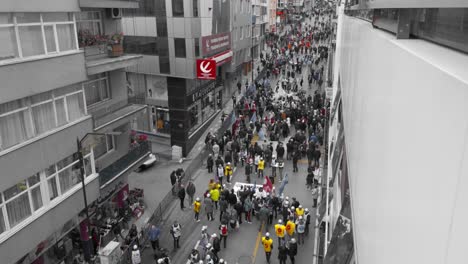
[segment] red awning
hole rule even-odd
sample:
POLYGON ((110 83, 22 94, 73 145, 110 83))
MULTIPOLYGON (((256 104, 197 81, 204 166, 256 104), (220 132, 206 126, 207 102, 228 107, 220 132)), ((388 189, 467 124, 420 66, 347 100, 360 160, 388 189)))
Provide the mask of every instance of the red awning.
POLYGON ((228 51, 223 52, 209 58, 206 59, 215 60, 216 62, 216 66, 220 66, 223 64, 232 60, 233 52, 232 50, 228 50, 228 51))

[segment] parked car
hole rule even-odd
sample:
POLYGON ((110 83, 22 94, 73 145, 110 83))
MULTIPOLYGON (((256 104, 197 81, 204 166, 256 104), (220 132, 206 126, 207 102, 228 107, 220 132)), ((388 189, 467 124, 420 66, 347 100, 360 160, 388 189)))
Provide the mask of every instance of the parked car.
POLYGON ((137 168, 137 172, 141 172, 153 166, 157 161, 158 160, 155 154, 151 153, 148 157, 148 159, 142 164, 137 168))

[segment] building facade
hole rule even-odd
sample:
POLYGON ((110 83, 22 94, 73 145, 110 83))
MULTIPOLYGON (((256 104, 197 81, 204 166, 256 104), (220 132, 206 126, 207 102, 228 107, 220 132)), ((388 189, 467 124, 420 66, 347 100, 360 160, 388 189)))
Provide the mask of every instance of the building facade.
POLYGON ((338 10, 336 50, 333 69, 328 154, 327 192, 325 198, 326 209, 322 213, 329 224, 321 244, 325 247, 323 263, 438 263, 463 263, 465 259, 463 240, 468 231, 466 214, 468 182, 465 176, 468 162, 465 156, 467 119, 466 102, 468 87, 468 77, 464 69, 468 66, 468 53, 466 24, 468 5, 458 1, 389 1, 381 0, 370 3, 342 1, 338 10))
POLYGON ((124 48, 127 53, 143 55, 143 59, 135 66, 127 68, 127 74, 131 89, 139 100, 150 105, 152 118, 150 133, 170 137, 170 144, 179 146, 183 148, 183 155, 187 155, 206 127, 219 112, 224 102, 231 97, 230 91, 225 89, 224 81, 233 56, 231 44, 231 1, 214 0, 210 1, 164 0, 146 0, 140 2, 140 8, 135 10, 125 10, 123 21, 123 31, 126 36, 124 48), (217 80, 200 80, 196 78, 196 59, 209 58, 216 60, 217 64, 217 80))
POLYGON ((3 81, 0 102, 0 251, 3 263, 58 263, 63 260, 70 261, 81 249, 74 246, 70 237, 71 231, 77 231, 83 239, 83 247, 89 242, 89 230, 82 225, 85 216, 82 189, 82 178, 86 187, 87 199, 90 206, 102 195, 112 193, 118 182, 125 181, 126 176, 149 152, 147 144, 133 140, 133 130, 148 127, 148 111, 145 105, 134 104, 128 100, 126 76, 123 69, 136 63, 142 56, 121 54, 117 47, 114 51, 106 38, 106 45, 96 45, 104 40, 96 37, 120 32, 119 8, 135 8, 139 5, 134 2, 79 1, 75 0, 17 1, 6 0, 0 7, 0 77, 3 81), (84 159, 82 166, 78 158, 77 139, 81 140, 84 159), (111 8, 117 8, 114 14, 111 8), (83 168, 84 180, 81 174, 83 168))

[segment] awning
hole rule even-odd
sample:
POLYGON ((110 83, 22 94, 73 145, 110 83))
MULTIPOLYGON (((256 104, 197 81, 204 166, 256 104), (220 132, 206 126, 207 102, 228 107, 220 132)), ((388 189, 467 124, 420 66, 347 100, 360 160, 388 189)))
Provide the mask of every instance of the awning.
POLYGON ((232 60, 233 52, 232 50, 228 50, 228 51, 223 52, 216 55, 212 57, 206 59, 215 60, 216 62, 216 66, 220 66, 223 64, 232 60))

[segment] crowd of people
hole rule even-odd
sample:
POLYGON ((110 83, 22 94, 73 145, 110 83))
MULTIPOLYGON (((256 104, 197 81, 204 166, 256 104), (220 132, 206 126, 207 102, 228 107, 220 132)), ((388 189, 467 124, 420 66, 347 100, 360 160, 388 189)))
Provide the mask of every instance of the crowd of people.
MULTIPOLYGON (((308 235, 312 218, 310 209, 304 206, 305 201, 286 196, 283 189, 289 178, 284 172, 285 163, 291 161, 294 174, 299 173, 298 160, 307 159, 307 173, 304 178, 304 188, 310 192, 314 207, 318 206, 321 148, 324 138, 325 121, 328 113, 329 105, 324 99, 324 92, 321 88, 324 80, 324 66, 328 57, 328 44, 332 33, 328 14, 317 11, 306 14, 312 18, 293 25, 287 25, 269 38, 267 52, 261 54, 261 60, 265 70, 264 76, 251 85, 246 81, 244 93, 241 82, 237 84, 239 95, 233 97, 233 110, 234 114, 232 127, 220 135, 209 133, 205 139, 206 148, 211 152, 206 161, 206 168, 211 177, 203 194, 197 197, 194 183, 189 181, 187 186, 182 185, 180 179, 184 177, 183 171, 177 170, 171 174, 173 192, 180 200, 180 209, 185 210, 185 202, 187 194, 195 222, 218 222, 216 231, 210 234, 206 224, 201 227, 199 242, 188 257, 188 263, 206 264, 227 263, 219 254, 229 246, 229 237, 245 224, 257 223, 259 231, 265 232, 261 239, 267 262, 270 263, 272 252, 277 251, 279 262, 285 264, 288 257, 293 264, 299 249, 308 235), (248 183, 236 189, 232 178, 236 169, 237 181, 248 183), (271 188, 256 185, 258 181, 271 183, 271 188), (281 186, 278 190, 274 187, 275 181, 281 182, 281 186)), ((159 240, 161 230, 153 225, 147 235, 156 254, 161 251, 159 240)), ((174 250, 179 249, 182 227, 178 221, 174 221, 170 228, 174 250)), ((157 263, 170 263, 169 256, 165 255, 156 255, 157 263)))

